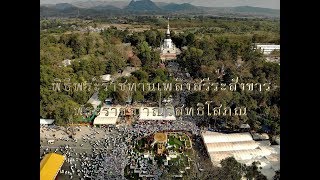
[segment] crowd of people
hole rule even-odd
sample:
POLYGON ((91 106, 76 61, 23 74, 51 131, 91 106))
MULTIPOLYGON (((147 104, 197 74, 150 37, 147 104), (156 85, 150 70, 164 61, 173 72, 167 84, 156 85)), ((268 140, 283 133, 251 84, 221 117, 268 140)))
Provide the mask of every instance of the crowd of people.
MULTIPOLYGON (((60 174, 68 179, 82 179, 86 178, 95 179, 107 179, 109 178, 124 179, 124 170, 128 162, 128 154, 130 154, 130 149, 132 149, 132 141, 138 139, 151 135, 157 132, 170 131, 187 131, 193 134, 199 135, 200 131, 198 127, 191 121, 184 121, 177 120, 173 121, 141 121, 129 126, 125 124, 111 129, 107 128, 84 127, 89 129, 88 133, 82 132, 82 137, 77 139, 74 137, 68 136, 67 133, 61 132, 64 136, 55 136, 48 137, 48 131, 58 134, 57 132, 65 130, 66 129, 58 126, 44 127, 41 128, 41 133, 45 134, 40 143, 41 155, 40 159, 42 159, 44 155, 50 152, 53 152, 66 155, 66 162, 60 171, 60 174), (52 145, 46 144, 47 140, 53 138, 55 137, 55 144, 52 145)), ((81 127, 77 127, 79 133, 81 131, 81 127)))

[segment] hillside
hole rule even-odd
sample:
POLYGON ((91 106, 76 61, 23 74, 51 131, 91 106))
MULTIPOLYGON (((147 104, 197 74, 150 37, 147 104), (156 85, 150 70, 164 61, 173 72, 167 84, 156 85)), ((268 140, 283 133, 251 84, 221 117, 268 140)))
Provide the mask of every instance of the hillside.
POLYGON ((191 11, 200 10, 199 8, 190 4, 186 3, 180 4, 170 3, 170 4, 160 7, 165 10, 172 11, 191 11))
POLYGON ((60 4, 56 4, 54 8, 56 8, 58 10, 65 10, 77 8, 73 5, 68 3, 58 3, 60 4))
POLYGON ((81 1, 72 3, 74 6, 81 8, 93 8, 98 7, 113 6, 117 8, 121 8, 121 9, 126 7, 129 3, 129 1, 110 1, 112 2, 104 1, 81 1))
POLYGON ((105 11, 109 10, 116 11, 120 11, 121 9, 117 7, 110 5, 100 5, 98 6, 92 7, 92 9, 100 11, 105 11))
POLYGON ((251 13, 258 14, 263 14, 276 15, 280 15, 280 10, 265 8, 256 7, 246 6, 237 6, 239 7, 234 7, 233 10, 235 13, 246 13, 251 14, 249 13, 253 14, 251 13))
POLYGON ((131 2, 125 1, 114 1, 110 2, 100 1, 92 1, 69 3, 61 3, 54 5, 40 5, 40 17, 52 17, 56 16, 63 17, 73 17, 78 14, 78 11, 80 11, 80 17, 106 17, 112 15, 123 15, 125 16, 129 14, 132 15, 168 15, 168 13, 172 13, 182 15, 201 15, 208 16, 231 17, 242 18, 240 17, 267 18, 280 18, 280 10, 274 9, 255 7, 248 6, 228 7, 207 7, 195 6, 188 3, 179 4, 175 3, 163 3, 159 2, 155 3, 150 0, 131 0, 131 2))
POLYGON ((150 0, 132 0, 126 8, 125 6, 125 10, 138 11, 157 11, 161 10, 155 3, 150 0))

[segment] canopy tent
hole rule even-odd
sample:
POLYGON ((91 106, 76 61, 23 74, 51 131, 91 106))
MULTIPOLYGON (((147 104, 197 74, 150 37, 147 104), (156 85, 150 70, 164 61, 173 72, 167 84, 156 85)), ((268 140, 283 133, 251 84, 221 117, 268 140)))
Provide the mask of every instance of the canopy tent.
POLYGON ((121 107, 102 107, 100 110, 99 114, 94 120, 93 124, 96 125, 100 125, 104 124, 107 125, 112 124, 116 124, 117 121, 120 113, 121 107))
POLYGON ((45 155, 41 162, 40 163, 40 180, 51 180, 55 179, 59 171, 65 160, 65 156, 63 155, 58 154, 54 153, 50 153, 46 155, 45 155))
POLYGON ((139 110, 139 115, 140 113, 139 120, 176 120, 175 113, 174 115, 174 110, 172 107, 167 109, 166 108, 150 107, 141 107, 139 110))
POLYGON ((254 141, 241 141, 237 142, 226 142, 214 143, 210 143, 206 144, 207 148, 208 148, 208 152, 215 152, 224 151, 241 150, 250 149, 254 149, 258 147, 258 144, 254 141))
POLYGON ((225 142, 229 142, 246 141, 251 141, 253 140, 251 134, 249 133, 238 133, 226 134, 214 132, 207 131, 207 132, 202 134, 203 138, 205 143, 212 143, 225 142))
POLYGON ((111 81, 111 75, 110 74, 106 74, 101 76, 100 76, 103 82, 106 82, 111 81))
POLYGON ((53 124, 54 120, 55 119, 40 119, 40 124, 44 124, 48 125, 53 124))
POLYGON ((206 149, 213 165, 216 166, 221 166, 220 161, 228 157, 233 157, 239 162, 250 166, 253 161, 257 161, 261 162, 260 168, 262 166, 261 172, 270 179, 274 176, 276 170, 280 169, 280 146, 270 145, 270 141, 254 141, 250 133, 235 133, 227 134, 215 132, 208 131, 201 133, 206 149))
POLYGON ((116 124, 118 117, 96 117, 93 124, 95 125, 99 125, 106 124, 104 125, 112 124, 116 124))

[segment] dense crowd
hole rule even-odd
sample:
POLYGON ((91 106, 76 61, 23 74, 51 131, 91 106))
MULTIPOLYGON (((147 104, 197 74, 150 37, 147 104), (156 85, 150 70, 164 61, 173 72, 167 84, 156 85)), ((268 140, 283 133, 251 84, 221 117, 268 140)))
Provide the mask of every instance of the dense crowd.
MULTIPOLYGON (((82 138, 78 140, 69 136, 66 136, 62 138, 57 138, 55 142, 60 142, 60 147, 46 146, 42 138, 40 145, 40 149, 42 149, 42 156, 50 152, 55 152, 66 155, 66 166, 60 170, 60 174, 62 174, 70 179, 78 177, 80 178, 101 179, 124 179, 124 170, 128 162, 128 155, 132 146, 132 141, 141 138, 151 135, 157 132, 166 131, 187 131, 193 134, 199 135, 200 131, 198 127, 191 121, 181 121, 178 120, 174 121, 143 121, 136 123, 132 126, 123 125, 112 129, 108 128, 90 128, 90 133, 82 135, 82 138), (100 139, 96 137, 101 131, 102 129, 105 133, 104 137, 100 139)), ((62 129, 58 126, 49 127, 43 128, 42 131, 57 131, 62 129)), ((77 129, 81 132, 81 127, 77 129)))

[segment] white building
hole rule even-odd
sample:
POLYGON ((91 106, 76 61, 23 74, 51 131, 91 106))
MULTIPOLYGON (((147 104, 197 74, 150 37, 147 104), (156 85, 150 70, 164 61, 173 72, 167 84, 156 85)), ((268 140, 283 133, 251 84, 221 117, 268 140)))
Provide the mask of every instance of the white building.
POLYGON ((267 143, 263 141, 254 141, 250 133, 235 133, 227 134, 215 132, 207 131, 201 134, 206 148, 213 165, 220 166, 220 161, 228 157, 233 157, 239 162, 250 166, 253 161, 258 161, 261 163, 260 167, 262 167, 261 172, 269 179, 271 179, 275 173, 275 171, 279 169, 280 161, 280 146, 271 146, 267 143))
POLYGON ((55 119, 40 119, 40 124, 44 125, 48 125, 53 124, 54 120, 55 119))
POLYGON ((170 32, 169 21, 168 22, 166 34, 166 37, 163 42, 161 46, 160 47, 160 59, 163 61, 169 60, 173 60, 176 59, 176 56, 181 53, 180 49, 176 48, 176 47, 172 41, 170 36, 170 32))
POLYGON ((267 55, 271 53, 272 51, 276 50, 280 50, 280 45, 270 44, 261 44, 257 43, 256 45, 255 43, 255 49, 259 49, 261 50, 263 54, 267 55))
POLYGON ((165 120, 163 121, 170 120, 176 120, 175 113, 174 114, 174 109, 173 107, 169 108, 150 107, 149 107, 141 107, 139 110, 139 120, 165 120))
POLYGON ((98 115, 94 120, 93 124, 96 125, 115 125, 119 119, 120 109, 122 107, 104 107, 106 106, 102 107, 98 115))
POLYGON ((111 74, 106 74, 101 76, 100 75, 102 82, 107 82, 111 81, 111 74))
POLYGON ((73 61, 74 60, 67 59, 65 60, 64 60, 61 62, 64 67, 70 66, 73 61))

